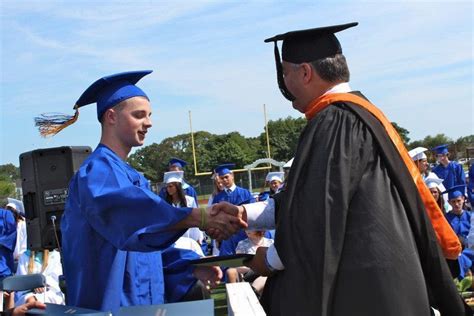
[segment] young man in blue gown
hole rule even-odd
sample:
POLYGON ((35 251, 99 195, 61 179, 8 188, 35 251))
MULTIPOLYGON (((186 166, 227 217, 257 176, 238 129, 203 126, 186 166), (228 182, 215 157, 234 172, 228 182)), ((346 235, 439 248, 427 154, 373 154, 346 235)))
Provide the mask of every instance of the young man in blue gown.
MULTIPOLYGON (((210 209, 174 208, 150 190, 147 179, 128 164, 126 160, 131 148, 143 145, 147 132, 152 125, 150 101, 146 94, 135 85, 141 78, 151 73, 151 71, 135 71, 116 74, 102 78, 93 83, 81 96, 76 103, 76 115, 68 120, 61 121, 43 120, 42 125, 53 134, 77 120, 79 107, 97 102, 97 116, 102 128, 100 143, 78 170, 70 182, 69 193, 61 223, 63 263, 67 286, 67 304, 82 307, 116 312, 121 306, 161 304, 165 302, 163 266, 168 266, 160 251, 168 248, 190 227, 200 227, 216 238, 227 238, 244 224, 239 218, 225 217, 222 212, 214 218, 209 215, 210 209), (59 127, 50 127, 56 123, 59 127)), ((219 277, 218 269, 214 269, 208 277, 210 281, 216 282, 219 277)))

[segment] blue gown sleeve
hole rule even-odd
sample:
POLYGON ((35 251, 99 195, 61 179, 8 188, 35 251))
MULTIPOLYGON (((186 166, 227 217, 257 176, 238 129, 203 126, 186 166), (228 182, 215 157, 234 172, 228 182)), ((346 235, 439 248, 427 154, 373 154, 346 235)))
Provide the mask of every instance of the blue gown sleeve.
POLYGON ((199 206, 199 203, 196 191, 190 184, 189 187, 184 191, 186 191, 186 195, 190 196, 194 198, 196 202, 196 205, 199 206))
POLYGON ((189 261, 193 260, 201 258, 196 252, 186 249, 181 249, 171 246, 162 251, 163 270, 165 287, 165 299, 167 303, 179 302, 198 280, 193 276, 194 266, 189 263, 189 261))
POLYGON ((1 220, 0 225, 0 246, 1 246, 13 252, 15 248, 16 244, 17 232, 17 225, 13 214, 10 210, 0 209, 1 220))
POLYGON ((75 183, 77 187, 72 191, 77 193, 78 203, 83 205, 82 210, 87 221, 96 231, 118 249, 132 251, 155 251, 171 244, 183 234, 184 230, 173 232, 170 228, 188 216, 192 208, 174 208, 154 193, 133 179, 120 167, 115 165, 106 159, 92 160, 86 167, 79 169, 75 183))

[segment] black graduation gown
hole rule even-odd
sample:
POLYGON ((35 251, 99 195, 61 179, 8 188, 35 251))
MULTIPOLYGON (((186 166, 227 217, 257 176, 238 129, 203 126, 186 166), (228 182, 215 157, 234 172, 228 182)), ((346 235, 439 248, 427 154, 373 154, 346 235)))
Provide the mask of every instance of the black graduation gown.
POLYGON ((465 314, 465 306, 457 293, 431 225, 416 187, 398 152, 380 122, 366 110, 354 104, 338 102, 323 110, 308 122, 300 137, 298 146, 285 191, 275 196, 276 206, 276 233, 275 246, 286 269, 268 279, 262 302, 269 315, 329 315, 333 316, 382 315, 430 315, 430 305, 437 307, 443 316, 465 314))

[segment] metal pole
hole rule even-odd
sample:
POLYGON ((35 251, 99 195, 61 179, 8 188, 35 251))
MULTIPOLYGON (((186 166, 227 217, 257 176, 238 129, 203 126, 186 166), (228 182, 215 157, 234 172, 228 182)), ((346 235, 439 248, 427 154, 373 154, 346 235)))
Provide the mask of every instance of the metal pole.
POLYGON ((266 135, 267 141, 267 145, 268 157, 266 158, 271 158, 270 144, 269 139, 268 126, 267 121, 266 110, 266 106, 267 105, 263 104, 265 125, 266 135))
POLYGON ((197 165, 195 151, 194 139, 192 126, 192 122, 191 111, 189 111, 189 115, 190 131, 192 144, 192 148, 193 156, 194 166, 195 176, 197 176, 197 165))

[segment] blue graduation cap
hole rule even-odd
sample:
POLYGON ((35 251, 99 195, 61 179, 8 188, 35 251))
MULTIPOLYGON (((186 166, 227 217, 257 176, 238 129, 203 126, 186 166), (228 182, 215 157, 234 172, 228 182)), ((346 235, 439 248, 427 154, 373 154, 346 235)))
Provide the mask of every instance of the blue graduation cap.
POLYGON ((220 165, 215 168, 215 172, 220 176, 223 176, 231 172, 230 168, 236 167, 234 163, 225 163, 220 165))
POLYGON ((437 147, 432 148, 432 152, 433 151, 437 154, 447 154, 448 152, 448 145, 446 144, 442 144, 444 145, 435 146, 437 147))
POLYGON ((82 94, 76 102, 74 108, 76 111, 73 116, 61 114, 43 114, 35 118, 35 124, 40 130, 40 134, 45 137, 54 135, 66 127, 74 123, 77 119, 79 114, 78 109, 83 106, 97 102, 97 118, 100 122, 105 111, 123 101, 133 97, 140 96, 144 97, 148 99, 147 95, 139 88, 135 84, 142 78, 152 72, 151 70, 144 70, 142 71, 134 71, 118 73, 100 78, 88 87, 82 94))
POLYGON ((187 164, 187 162, 178 158, 174 158, 174 157, 169 160, 169 167, 174 166, 176 166, 180 168, 184 168, 187 164))
POLYGON ((448 193, 448 198, 449 200, 462 196, 464 196, 465 189, 465 185, 457 185, 448 189, 444 192, 441 193, 443 194, 448 193))

